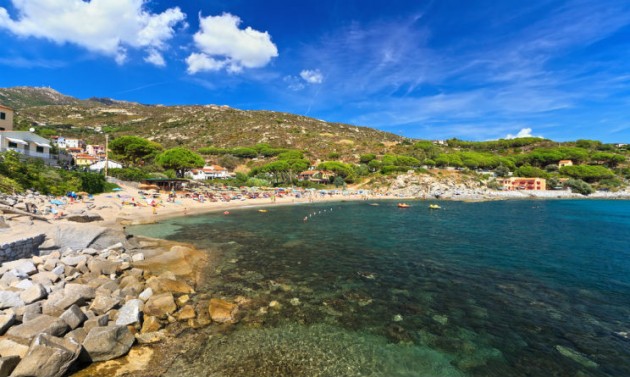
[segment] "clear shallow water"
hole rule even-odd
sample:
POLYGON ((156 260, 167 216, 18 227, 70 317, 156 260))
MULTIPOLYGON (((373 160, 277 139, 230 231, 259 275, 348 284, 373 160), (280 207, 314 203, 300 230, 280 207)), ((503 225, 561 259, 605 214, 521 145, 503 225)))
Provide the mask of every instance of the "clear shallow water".
POLYGON ((241 322, 228 330, 229 334, 214 334, 179 359, 171 369, 170 376, 586 376, 630 376, 630 342, 614 333, 630 330, 630 201, 504 201, 480 203, 441 202, 443 210, 428 210, 428 202, 412 202, 412 208, 398 209, 393 201, 370 207, 366 202, 276 207, 263 214, 253 209, 234 210, 229 216, 214 214, 173 219, 160 224, 132 228, 129 232, 193 243, 218 253, 218 265, 208 269, 206 286, 200 288, 215 297, 235 298, 241 295, 252 301, 243 309, 241 322), (279 302, 281 309, 267 308, 272 299, 279 302), (315 213, 305 224, 301 219, 315 213))

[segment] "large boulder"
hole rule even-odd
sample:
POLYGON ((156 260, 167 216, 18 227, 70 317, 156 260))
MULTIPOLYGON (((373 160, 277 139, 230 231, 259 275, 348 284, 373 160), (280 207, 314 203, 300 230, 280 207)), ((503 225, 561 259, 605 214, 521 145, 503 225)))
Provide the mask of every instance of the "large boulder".
POLYGON ((87 320, 87 317, 81 310, 77 305, 73 305, 65 311, 60 317, 61 321, 62 320, 73 330, 77 328, 87 320))
POLYGON ((160 277, 156 277, 148 280, 146 285, 151 288, 154 293, 165 293, 163 292, 178 293, 185 294, 194 293, 194 289, 186 283, 182 281, 176 280, 160 277))
POLYGON ((47 292, 45 288, 40 284, 36 283, 22 292, 20 295, 20 297, 24 303, 27 305, 44 298, 47 296, 47 292))
POLYGON ((113 359, 125 355, 129 350, 135 341, 135 337, 126 326, 109 326, 107 327, 95 327, 90 330, 83 343, 84 347, 92 361, 104 361, 113 359))
POLYGON ((221 323, 234 323, 236 320, 236 314, 238 311, 238 306, 235 304, 221 299, 215 298, 211 298, 209 306, 209 314, 213 321, 221 323))
POLYGON ((64 295, 75 295, 80 297, 85 300, 90 300, 95 298, 95 289, 88 285, 72 283, 70 284, 66 284, 64 288, 64 295))
POLYGON ((125 326, 135 324, 141 322, 141 314, 144 306, 144 302, 139 299, 132 299, 125 303, 118 312, 118 314, 115 324, 125 326))
POLYGON ((24 358, 28 352, 29 348, 27 345, 23 344, 11 339, 5 338, 0 340, 0 353, 3 357, 10 356, 19 356, 20 358, 24 358))
POLYGON ((89 308, 91 310, 98 315, 106 314, 105 313, 119 305, 121 300, 117 297, 110 295, 101 294, 97 294, 95 298, 89 308))
POLYGON ((12 308, 14 307, 23 306, 24 304, 18 292, 8 291, 0 291, 0 309, 12 308))
POLYGON ((63 336, 69 329, 68 325, 62 320, 58 318, 46 315, 41 315, 27 322, 9 329, 6 334, 17 338, 27 339, 30 340, 39 334, 46 333, 55 336, 63 336))
POLYGON ((172 313, 177 309, 174 299, 173 295, 170 293, 161 293, 163 294, 154 295, 149 298, 145 305, 144 310, 145 314, 153 316, 162 317, 172 313))
POLYGON ((59 248, 63 248, 68 247, 75 250, 78 249, 83 249, 93 244, 94 241, 108 230, 107 228, 88 224, 83 225, 75 224, 62 224, 64 223, 56 225, 58 226, 52 231, 50 235, 53 240, 56 247, 59 248))
POLYGON ((26 356, 19 363, 11 375, 13 377, 60 377, 64 375, 70 367, 77 359, 81 351, 81 345, 70 339, 65 339, 59 338, 45 334, 40 334, 33 341, 26 356))

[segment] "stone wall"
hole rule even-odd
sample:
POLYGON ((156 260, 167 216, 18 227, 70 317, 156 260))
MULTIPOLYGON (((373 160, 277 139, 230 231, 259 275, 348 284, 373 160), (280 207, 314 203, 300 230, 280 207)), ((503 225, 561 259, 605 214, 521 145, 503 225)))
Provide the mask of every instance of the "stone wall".
POLYGON ((38 248, 44 241, 45 237, 44 233, 39 235, 31 236, 13 240, 6 242, 0 239, 0 263, 25 258, 29 258, 34 255, 39 255, 38 248))

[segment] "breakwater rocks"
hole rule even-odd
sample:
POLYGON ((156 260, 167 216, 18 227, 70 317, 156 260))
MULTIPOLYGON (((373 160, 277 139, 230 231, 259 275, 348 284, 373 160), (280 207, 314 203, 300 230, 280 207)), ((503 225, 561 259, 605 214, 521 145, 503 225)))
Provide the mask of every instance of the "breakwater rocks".
POLYGON ((0 267, 0 376, 23 376, 60 377, 84 367, 93 362, 110 360, 126 354, 134 344, 150 344, 160 342, 168 336, 167 329, 171 323, 194 327, 209 325, 213 321, 222 323, 235 321, 237 306, 217 298, 210 300, 197 300, 194 287, 195 275, 202 264, 203 253, 183 246, 175 245, 166 249, 156 242, 137 241, 114 244, 102 249, 88 248, 78 249, 68 248, 4 263, 0 267))

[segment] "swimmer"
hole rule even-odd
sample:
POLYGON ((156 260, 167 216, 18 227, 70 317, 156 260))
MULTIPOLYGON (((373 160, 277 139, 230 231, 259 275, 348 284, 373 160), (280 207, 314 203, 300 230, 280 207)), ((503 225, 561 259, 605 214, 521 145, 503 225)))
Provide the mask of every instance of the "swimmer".
POLYGON ((303 220, 305 222, 309 221, 308 220, 308 216, 305 216, 303 220))

